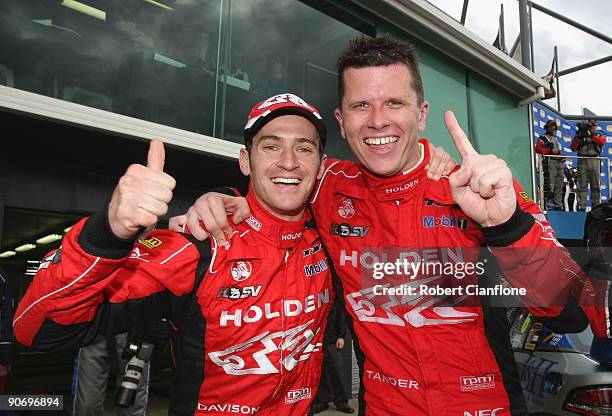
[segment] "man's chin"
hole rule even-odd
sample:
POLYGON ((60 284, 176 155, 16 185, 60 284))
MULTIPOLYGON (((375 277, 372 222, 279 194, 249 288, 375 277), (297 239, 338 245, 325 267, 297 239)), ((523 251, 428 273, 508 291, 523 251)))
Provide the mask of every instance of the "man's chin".
POLYGON ((270 207, 274 212, 276 214, 284 216, 294 216, 299 214, 304 211, 306 205, 307 199, 305 198, 290 198, 292 199, 286 198, 280 198, 272 203, 270 207))
POLYGON ((387 163, 366 163, 368 164, 363 164, 370 173, 376 176, 385 177, 393 176, 401 171, 401 167, 396 167, 395 164, 387 163))

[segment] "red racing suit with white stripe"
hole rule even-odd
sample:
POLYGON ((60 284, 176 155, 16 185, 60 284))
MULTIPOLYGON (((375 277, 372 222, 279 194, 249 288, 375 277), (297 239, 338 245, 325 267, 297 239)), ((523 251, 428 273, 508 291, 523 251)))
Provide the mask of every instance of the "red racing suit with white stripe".
POLYGON ((87 344, 99 333, 122 332, 142 320, 157 316, 167 316, 178 329, 175 343, 177 363, 175 384, 171 405, 171 414, 224 415, 248 414, 269 415, 306 415, 319 383, 322 360, 322 342, 329 310, 334 296, 328 264, 317 232, 305 226, 305 220, 287 222, 272 216, 249 194, 247 198, 253 216, 235 228, 229 249, 195 241, 189 236, 164 230, 154 231, 138 242, 118 240, 111 234, 106 211, 78 223, 66 236, 60 248, 46 257, 17 310, 14 323, 16 338, 23 344, 43 349, 54 349, 87 344))
POLYGON ((421 139, 421 161, 410 171, 388 178, 374 177, 359 163, 330 160, 322 179, 314 191, 311 202, 317 226, 343 288, 343 299, 356 336, 357 356, 361 366, 360 414, 370 416, 413 415, 491 415, 524 414, 525 407, 509 340, 505 308, 484 307, 479 290, 483 285, 475 276, 482 250, 493 254, 507 280, 516 288, 524 288, 532 310, 540 316, 554 316, 560 313, 570 296, 578 300, 598 336, 607 336, 606 312, 595 297, 592 285, 556 239, 550 226, 537 206, 515 182, 518 203, 516 212, 507 223, 483 229, 469 219, 453 201, 447 177, 435 182, 427 178, 425 166, 429 160, 428 141, 421 139), (420 272, 402 280, 398 272, 378 281, 374 276, 374 265, 392 262, 402 257, 415 264, 473 264, 472 276, 463 277, 454 272, 420 272), (420 283, 428 283, 430 287, 451 287, 461 282, 463 292, 453 292, 451 297, 420 290, 420 283), (393 292, 384 288, 398 288, 403 285, 414 288, 393 292))

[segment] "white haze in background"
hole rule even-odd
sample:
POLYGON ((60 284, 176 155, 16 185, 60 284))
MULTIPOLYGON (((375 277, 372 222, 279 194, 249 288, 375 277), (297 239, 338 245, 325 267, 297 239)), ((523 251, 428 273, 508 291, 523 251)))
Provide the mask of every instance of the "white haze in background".
MULTIPOLYGON (((537 10, 533 9, 534 72, 543 77, 550 69, 553 57, 553 46, 558 46, 559 62, 559 69, 564 70, 612 54, 612 45, 537 10)), ((612 116, 612 62, 608 62, 560 78, 561 111, 565 114, 581 114, 584 106, 599 116, 612 116)), ((506 47, 509 51, 519 32, 518 0, 469 0, 465 27, 492 45, 497 35, 500 9, 500 4, 504 3, 506 47)), ((604 34, 608 36, 612 36, 612 0, 535 0, 534 2, 604 34)), ((432 4, 459 21, 464 0, 427 0, 432 4)), ((543 101, 556 109, 557 102, 556 98, 543 101)))

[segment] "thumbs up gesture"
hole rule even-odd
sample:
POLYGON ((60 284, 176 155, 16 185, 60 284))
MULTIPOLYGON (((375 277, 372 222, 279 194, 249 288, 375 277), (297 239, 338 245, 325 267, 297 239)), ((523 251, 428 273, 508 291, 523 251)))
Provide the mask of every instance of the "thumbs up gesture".
POLYGON ((453 198, 468 217, 483 226, 492 226, 504 223, 510 219, 516 208, 516 194, 514 189, 512 173, 505 162, 494 155, 480 155, 473 147, 451 111, 447 111, 444 115, 446 126, 456 146, 461 157, 461 168, 450 176, 449 181, 453 198))
POLYGON ((120 179, 113 193, 108 209, 108 217, 111 230, 116 237, 124 239, 132 238, 139 234, 142 228, 152 228, 158 222, 159 218, 167 213, 169 203, 173 196, 173 190, 176 185, 175 179, 163 172, 165 157, 165 152, 163 144, 160 140, 155 139, 150 142, 147 160, 147 166, 136 164, 131 165, 120 179))

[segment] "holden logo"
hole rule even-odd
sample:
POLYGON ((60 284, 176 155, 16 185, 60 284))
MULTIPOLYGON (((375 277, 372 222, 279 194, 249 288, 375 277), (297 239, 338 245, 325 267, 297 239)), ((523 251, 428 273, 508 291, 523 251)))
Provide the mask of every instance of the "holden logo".
POLYGON ((353 206, 352 201, 350 198, 345 198, 340 201, 340 203, 338 209, 338 214, 343 218, 347 219, 353 217, 355 213, 355 210, 353 206))
POLYGON ((233 279, 239 282, 243 281, 250 277, 252 270, 252 264, 248 261, 236 261, 233 265, 231 270, 233 279))

